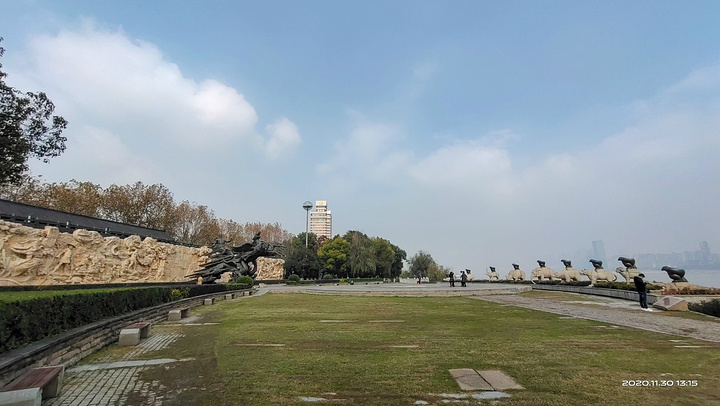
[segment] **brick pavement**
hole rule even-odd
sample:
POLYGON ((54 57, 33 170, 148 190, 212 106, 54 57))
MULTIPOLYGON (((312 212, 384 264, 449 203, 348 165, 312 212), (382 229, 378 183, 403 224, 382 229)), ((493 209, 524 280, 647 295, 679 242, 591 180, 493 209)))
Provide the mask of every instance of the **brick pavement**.
POLYGON ((154 360, 138 361, 132 360, 141 355, 165 348, 184 335, 180 333, 153 332, 151 336, 144 340, 136 347, 126 354, 122 356, 120 361, 112 362, 109 357, 104 357, 94 364, 84 364, 68 369, 65 374, 62 391, 59 397, 48 399, 42 402, 42 406, 91 406, 122 405, 131 404, 139 406, 162 406, 164 387, 159 381, 144 381, 139 378, 140 373, 158 364, 170 362, 181 362, 185 360, 154 360), (132 396, 132 403, 128 402, 132 396))

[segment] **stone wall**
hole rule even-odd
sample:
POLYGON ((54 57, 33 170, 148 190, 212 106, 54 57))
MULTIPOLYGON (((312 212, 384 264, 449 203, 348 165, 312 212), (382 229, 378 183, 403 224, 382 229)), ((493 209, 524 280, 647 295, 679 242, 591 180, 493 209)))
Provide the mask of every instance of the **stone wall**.
POLYGON ((72 233, 62 233, 55 227, 47 227, 43 230, 27 227, 17 223, 0 221, 0 286, 17 285, 48 285, 149 282, 176 282, 188 280, 184 277, 199 269, 201 264, 205 263, 211 250, 207 247, 197 248, 162 243, 148 237, 131 236, 124 239, 116 237, 103 237, 95 231, 77 230, 72 233))

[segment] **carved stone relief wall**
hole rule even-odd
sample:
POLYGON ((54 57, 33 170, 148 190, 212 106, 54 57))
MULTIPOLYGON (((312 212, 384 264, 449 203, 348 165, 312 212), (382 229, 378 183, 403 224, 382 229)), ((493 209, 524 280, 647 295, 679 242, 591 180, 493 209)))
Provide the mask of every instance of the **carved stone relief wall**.
POLYGON ((261 257, 257 259, 258 272, 255 279, 262 280, 278 280, 283 279, 284 273, 284 259, 274 258, 261 257))
POLYGON ((0 285, 42 285, 144 282, 159 282, 186 281, 185 276, 198 270, 201 264, 205 263, 211 250, 207 247, 196 248, 162 243, 148 237, 144 239, 135 235, 124 239, 116 237, 103 237, 95 231, 77 230, 71 234, 61 232, 55 227, 47 227, 43 230, 33 228, 10 222, 0 221, 0 285))

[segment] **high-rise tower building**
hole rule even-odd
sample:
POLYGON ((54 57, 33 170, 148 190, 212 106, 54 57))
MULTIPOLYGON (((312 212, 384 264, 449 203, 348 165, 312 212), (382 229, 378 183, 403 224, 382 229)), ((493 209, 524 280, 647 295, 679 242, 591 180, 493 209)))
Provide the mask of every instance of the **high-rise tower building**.
POLYGON ((603 264, 609 268, 610 265, 608 264, 605 251, 604 242, 601 240, 595 240, 597 241, 592 241, 594 259, 598 260, 603 261, 603 264))
POLYGON ((310 213, 310 232, 315 234, 317 237, 324 236, 328 238, 332 238, 332 214, 327 208, 327 201, 316 201, 314 209, 310 213))

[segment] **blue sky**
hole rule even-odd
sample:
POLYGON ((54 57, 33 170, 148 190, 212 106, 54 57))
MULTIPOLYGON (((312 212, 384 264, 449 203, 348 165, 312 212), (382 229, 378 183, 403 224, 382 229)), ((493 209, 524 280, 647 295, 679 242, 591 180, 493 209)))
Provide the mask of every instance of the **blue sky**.
POLYGON ((456 269, 508 268, 513 261, 531 270, 538 258, 557 268, 562 255, 582 266, 592 240, 604 240, 609 256, 697 249, 699 240, 720 251, 718 200, 720 196, 720 3, 713 1, 502 1, 394 1, 390 2, 268 1, 0 1, 0 36, 7 51, 2 61, 10 84, 24 90, 44 90, 69 121, 67 153, 47 164, 33 162, 32 171, 49 181, 84 180, 101 184, 142 182, 166 184, 178 199, 208 205, 221 217, 244 221, 280 222, 293 233, 304 231, 303 201, 327 200, 334 217, 334 233, 355 229, 388 239, 412 253, 428 250, 440 263, 456 269))

